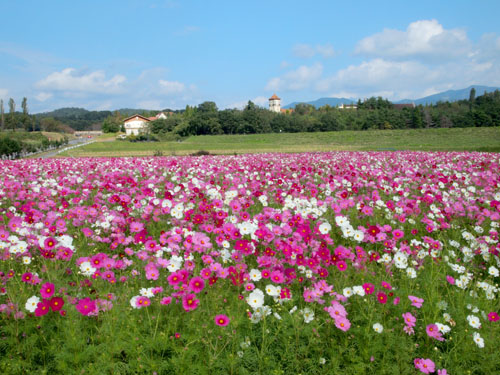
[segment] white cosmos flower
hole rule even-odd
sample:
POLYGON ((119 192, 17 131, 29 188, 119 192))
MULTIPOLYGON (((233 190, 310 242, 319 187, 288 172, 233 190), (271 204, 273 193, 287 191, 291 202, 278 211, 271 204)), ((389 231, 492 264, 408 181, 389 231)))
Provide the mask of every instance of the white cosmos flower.
POLYGON ((473 339, 476 344, 479 348, 484 348, 484 340, 480 335, 478 332, 474 332, 473 335, 473 339))
POLYGON ((89 277, 93 275, 96 270, 96 268, 92 267, 90 262, 86 261, 87 262, 82 262, 80 265, 80 270, 84 276, 88 276, 89 277))
POLYGON ((490 266, 488 270, 488 272, 491 276, 498 277, 499 275, 499 270, 494 266, 490 266))
POLYGON ((314 312, 309 308, 304 308, 301 312, 304 318, 304 322, 306 323, 310 323, 313 319, 314 321, 314 312))
POLYGON ((252 281, 258 281, 262 279, 261 271, 257 269, 252 269, 249 274, 252 281))
POLYGON ((468 315, 467 318, 468 321, 470 326, 474 328, 478 329, 481 327, 481 323, 478 317, 474 315, 468 315))
POLYGON ((380 333, 378 334, 382 333, 384 328, 383 327, 380 323, 375 323, 374 325, 373 323, 373 328, 375 332, 380 333))
POLYGON ((25 307, 29 312, 34 313, 37 307, 37 305, 40 301, 40 298, 36 296, 31 296, 26 302, 25 307))
POLYGON ((327 222, 320 224, 319 229, 320 233, 324 235, 329 233, 331 229, 331 225, 327 222))
POLYGON ((273 296, 274 297, 279 295, 279 289, 275 286, 271 284, 268 284, 266 287, 266 292, 269 296, 273 296))
POLYGON ((263 306, 264 300, 264 294, 260 289, 256 288, 250 294, 246 299, 247 303, 254 309, 256 309, 262 306, 263 306))

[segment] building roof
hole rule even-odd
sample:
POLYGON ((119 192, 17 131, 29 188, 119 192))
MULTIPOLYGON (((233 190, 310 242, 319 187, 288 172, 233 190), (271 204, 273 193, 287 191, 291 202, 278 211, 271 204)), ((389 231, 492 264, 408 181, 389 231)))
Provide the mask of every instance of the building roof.
POLYGON ((270 100, 282 100, 275 94, 273 94, 273 96, 268 99, 270 100))
POLYGON ((135 119, 136 117, 141 119, 145 121, 152 121, 148 118, 138 114, 135 114, 131 116, 125 119, 124 118, 124 123, 125 122, 135 119))

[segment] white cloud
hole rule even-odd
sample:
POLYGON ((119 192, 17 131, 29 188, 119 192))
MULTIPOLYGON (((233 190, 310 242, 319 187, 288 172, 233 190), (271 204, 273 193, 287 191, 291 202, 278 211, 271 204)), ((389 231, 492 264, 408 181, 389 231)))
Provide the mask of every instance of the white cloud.
POLYGON ((35 96, 35 99, 41 102, 43 102, 53 97, 53 94, 45 92, 41 92, 35 96))
POLYGON ((312 46, 308 44, 297 44, 292 47, 292 52, 296 57, 305 58, 310 58, 318 54, 326 58, 333 57, 335 54, 335 52, 332 45, 329 44, 312 46))
POLYGON ((447 62, 436 66, 432 66, 416 61, 394 61, 377 58, 369 61, 365 61, 358 65, 352 65, 340 70, 334 75, 317 80, 315 89, 320 92, 329 92, 333 90, 351 93, 350 97, 356 97, 361 98, 373 96, 381 96, 392 100, 407 99, 414 99, 450 89, 460 89, 475 84, 500 85, 500 69, 497 64, 482 64, 472 61, 447 62))
POLYGON ((190 98, 192 94, 193 94, 197 91, 197 87, 193 84, 187 85, 184 83, 177 81, 169 81, 160 79, 158 82, 161 94, 167 96, 181 96, 186 99, 190 98))
POLYGON ((267 84, 265 89, 269 91, 295 91, 305 89, 309 87, 317 80, 321 77, 323 70, 322 64, 318 63, 311 66, 301 66, 295 70, 289 72, 280 77, 271 78, 267 84))
POLYGON ((376 57, 399 59, 418 58, 436 60, 449 60, 467 56, 471 49, 471 44, 464 30, 460 29, 446 29, 436 20, 420 20, 409 24, 406 31, 402 31, 393 29, 385 29, 381 32, 365 38, 359 41, 354 51, 359 54, 376 57))
POLYGON ((100 70, 85 74, 80 74, 73 68, 67 68, 59 72, 55 72, 40 81, 36 83, 36 87, 49 90, 53 90, 84 93, 92 93, 115 94, 123 92, 123 85, 126 80, 125 76, 121 75, 116 75, 109 79, 106 79, 104 72, 100 70))
POLYGON ((7 90, 9 89, 4 89, 0 88, 0 99, 6 99, 9 91, 7 90))
POLYGON ((159 80, 158 82, 162 90, 162 93, 166 95, 173 95, 180 94, 184 92, 185 92, 186 88, 185 84, 177 81, 173 81, 159 80))

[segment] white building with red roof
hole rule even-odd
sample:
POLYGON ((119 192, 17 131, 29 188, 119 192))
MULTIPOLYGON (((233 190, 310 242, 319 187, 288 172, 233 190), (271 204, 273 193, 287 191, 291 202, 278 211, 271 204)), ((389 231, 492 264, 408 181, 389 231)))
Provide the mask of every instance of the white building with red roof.
POLYGON ((270 111, 280 113, 281 111, 281 99, 275 94, 273 94, 273 96, 269 98, 269 109, 270 111))
MULTIPOLYGON (((125 131, 127 136, 132 135, 137 135, 143 132, 146 128, 148 122, 153 121, 160 119, 166 119, 167 115, 163 111, 155 116, 151 117, 145 117, 141 115, 137 114, 129 117, 124 120, 124 125, 125 131)), ((169 111, 168 116, 171 114, 169 111)))

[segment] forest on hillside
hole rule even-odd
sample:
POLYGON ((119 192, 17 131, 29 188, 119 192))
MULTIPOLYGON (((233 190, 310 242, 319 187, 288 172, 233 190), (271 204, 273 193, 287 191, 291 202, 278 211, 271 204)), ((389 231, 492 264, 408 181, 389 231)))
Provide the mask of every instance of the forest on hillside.
MULTIPOLYGON (((215 102, 207 101, 195 107, 187 106, 184 110, 174 111, 167 109, 162 110, 171 113, 167 119, 149 122, 149 132, 156 135, 171 134, 182 137, 193 135, 226 134, 246 134, 280 132, 309 132, 351 130, 453 127, 481 127, 500 126, 500 90, 475 97, 475 89, 471 89, 469 100, 462 100, 454 102, 440 102, 436 104, 402 108, 381 97, 358 101, 357 109, 341 109, 327 105, 317 108, 312 105, 300 103, 296 105, 294 110, 286 113, 274 113, 249 101, 244 109, 229 109, 219 110, 215 102)), ((5 113, 2 101, 1 106, 1 130, 24 129, 28 131, 39 131, 72 132, 76 130, 97 130, 101 129, 105 132, 116 132, 122 130, 123 119, 132 114, 137 113, 147 117, 155 115, 158 111, 126 109, 115 111, 89 111, 79 108, 64 108, 49 113, 30 115, 27 110, 26 97, 22 104, 23 111, 14 111, 9 100, 9 112, 5 113)))

